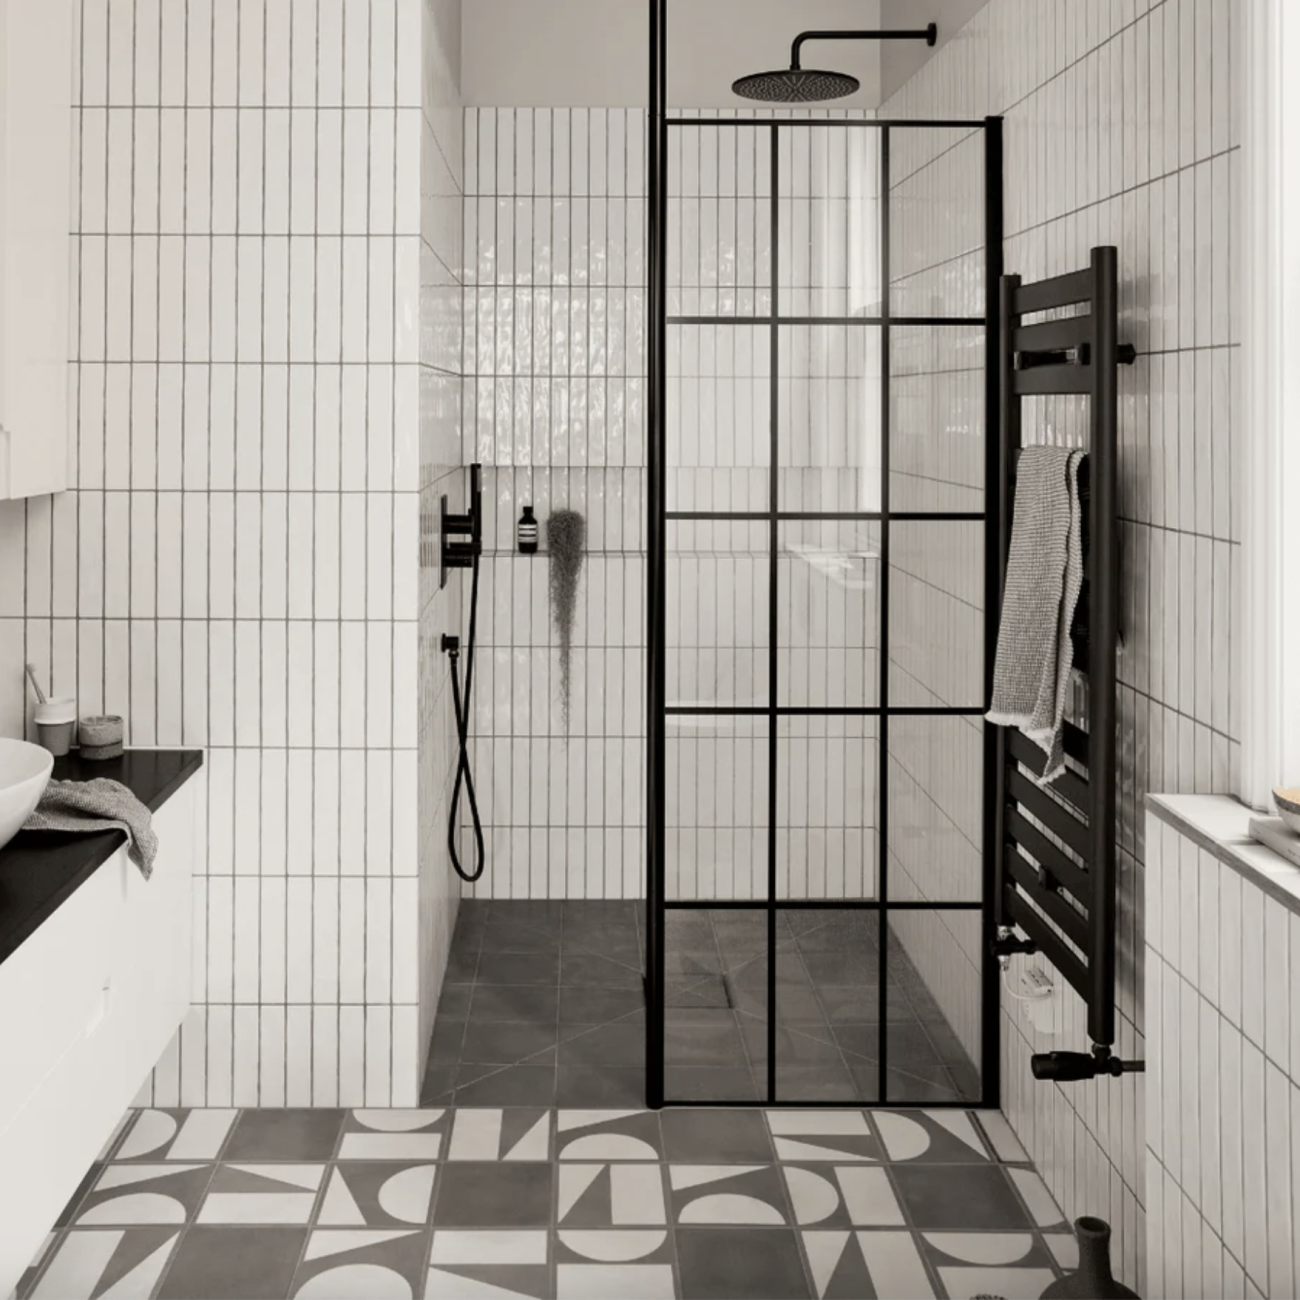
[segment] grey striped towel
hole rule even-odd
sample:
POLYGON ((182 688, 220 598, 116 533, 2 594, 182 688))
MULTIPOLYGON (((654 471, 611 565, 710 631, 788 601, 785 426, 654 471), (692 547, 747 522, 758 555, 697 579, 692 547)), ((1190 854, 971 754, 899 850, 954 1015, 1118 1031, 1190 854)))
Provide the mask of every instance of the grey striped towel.
POLYGON ((1013 524, 995 663, 992 705, 986 719, 996 724, 1018 728, 1045 752, 1045 764, 1039 780, 1047 784, 1064 772, 1062 718, 1073 658, 1070 630, 1082 582, 1082 544, 1077 472, 1082 451, 1053 447, 1030 447, 1022 451, 1018 466, 1013 524))
POLYGON ((36 809, 28 818, 23 829, 86 833, 93 833, 116 829, 126 833, 129 856, 146 880, 150 878, 158 846, 157 836, 152 829, 150 811, 125 785, 108 778, 97 778, 87 781, 50 781, 36 809))

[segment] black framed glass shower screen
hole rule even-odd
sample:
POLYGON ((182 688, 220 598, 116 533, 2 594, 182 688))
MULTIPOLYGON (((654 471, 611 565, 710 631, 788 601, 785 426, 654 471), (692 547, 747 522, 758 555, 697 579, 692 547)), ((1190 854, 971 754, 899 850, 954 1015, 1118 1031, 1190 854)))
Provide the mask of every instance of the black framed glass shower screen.
POLYGON ((984 960, 992 914, 982 850, 986 809, 983 733, 989 477, 990 250, 1000 243, 1000 203, 980 203, 979 187, 1000 188, 1000 145, 986 123, 905 124, 853 119, 767 120, 667 118, 661 125, 660 175, 651 174, 652 250, 663 343, 649 380, 659 399, 651 431, 651 661, 651 803, 648 952, 648 1103, 972 1105, 996 1101, 996 971, 984 960))

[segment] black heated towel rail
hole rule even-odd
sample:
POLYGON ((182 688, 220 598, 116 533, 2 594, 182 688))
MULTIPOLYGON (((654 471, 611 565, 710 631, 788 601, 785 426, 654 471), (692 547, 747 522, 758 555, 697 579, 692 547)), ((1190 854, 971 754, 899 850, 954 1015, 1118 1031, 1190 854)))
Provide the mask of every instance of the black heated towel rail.
POLYGON ((1142 1069, 1141 1062, 1120 1061, 1115 1054, 1116 900, 1116 656, 1119 639, 1117 508, 1118 450, 1118 366, 1135 361, 1134 347, 1118 342, 1117 250, 1109 246, 1093 248, 1088 269, 1030 284, 1011 274, 1000 278, 999 324, 1001 484, 998 526, 1001 583, 992 617, 998 617, 1009 549, 1016 465, 1022 445, 1022 398, 1069 393, 1089 398, 1089 446, 1079 472, 1085 576, 1072 630, 1076 666, 1088 676, 1086 727, 1065 723, 1066 774, 1046 789, 1027 770, 1041 767, 1042 751, 1013 729, 997 728, 994 808, 996 957, 1034 951, 1045 957, 1085 1000, 1091 1053, 1053 1052, 1033 1057, 1035 1077, 1064 1081, 1142 1069))

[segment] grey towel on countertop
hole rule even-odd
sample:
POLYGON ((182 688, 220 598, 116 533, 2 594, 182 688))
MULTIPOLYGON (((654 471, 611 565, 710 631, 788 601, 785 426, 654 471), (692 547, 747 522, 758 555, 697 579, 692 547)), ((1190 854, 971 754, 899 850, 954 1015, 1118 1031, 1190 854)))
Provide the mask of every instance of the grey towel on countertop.
POLYGON ((1081 521, 1077 473, 1082 451, 1055 447, 1032 447, 1022 450, 1018 465, 1012 530, 994 672, 992 706, 986 718, 996 724, 1017 728, 1044 751, 1045 763, 1039 781, 1049 783, 1064 771, 1062 719, 1074 654, 1070 632, 1083 577, 1081 521))
POLYGON ((28 818, 23 829, 86 833, 93 833, 116 829, 126 833, 128 854, 146 880, 151 876, 158 846, 157 836, 152 829, 150 811, 125 785, 108 778, 97 778, 86 781, 50 781, 36 809, 28 818))

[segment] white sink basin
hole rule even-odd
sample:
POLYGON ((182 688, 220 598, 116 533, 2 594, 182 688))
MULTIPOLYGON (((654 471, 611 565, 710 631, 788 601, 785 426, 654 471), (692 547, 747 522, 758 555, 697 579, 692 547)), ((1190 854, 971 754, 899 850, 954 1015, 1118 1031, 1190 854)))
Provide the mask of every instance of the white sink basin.
POLYGON ((11 840, 35 808, 49 781, 54 763, 53 755, 41 746, 14 739, 0 738, 0 848, 11 840))

